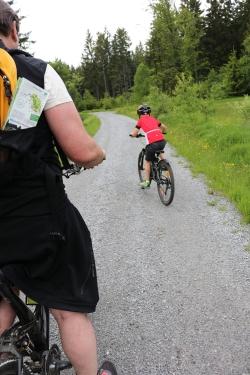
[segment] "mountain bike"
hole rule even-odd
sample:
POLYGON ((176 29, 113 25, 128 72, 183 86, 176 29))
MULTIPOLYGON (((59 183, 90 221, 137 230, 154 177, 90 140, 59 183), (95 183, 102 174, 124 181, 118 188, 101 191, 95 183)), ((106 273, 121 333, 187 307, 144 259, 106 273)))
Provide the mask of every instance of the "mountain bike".
POLYGON ((18 321, 9 329, 4 332, 0 337, 0 375, 30 375, 34 374, 49 375, 59 375, 62 370, 72 368, 71 363, 65 359, 61 359, 61 351, 56 344, 50 346, 49 337, 50 332, 49 321, 49 312, 48 308, 26 298, 25 302, 14 292, 10 283, 5 277, 0 269, 0 293, 1 297, 7 299, 17 314, 18 321))
MULTIPOLYGON (((163 150, 155 152, 155 157, 153 161, 151 161, 150 178, 150 185, 152 180, 156 182, 157 186, 158 193, 161 201, 165 206, 170 205, 173 200, 175 191, 174 176, 172 168, 168 160, 160 158, 160 154, 165 152, 163 150)), ((146 151, 144 147, 139 154, 138 159, 138 171, 140 180, 142 183, 145 179, 145 169, 144 167, 146 151)))

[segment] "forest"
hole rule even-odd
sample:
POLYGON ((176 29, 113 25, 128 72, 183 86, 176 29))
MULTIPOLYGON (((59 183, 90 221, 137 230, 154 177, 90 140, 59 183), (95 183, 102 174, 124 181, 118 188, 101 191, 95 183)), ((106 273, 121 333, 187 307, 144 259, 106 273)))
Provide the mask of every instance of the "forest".
POLYGON ((150 88, 155 87, 159 90, 170 95, 174 95, 178 81, 185 79, 196 87, 197 95, 203 98, 212 95, 218 98, 246 95, 250 93, 250 0, 208 0, 206 10, 201 8, 201 2, 197 0, 181 0, 180 8, 172 7, 170 0, 154 0, 151 5, 151 10, 153 14, 149 37, 145 45, 140 43, 135 49, 131 51, 131 40, 125 28, 118 28, 113 36, 107 29, 98 33, 94 39, 89 31, 84 42, 81 63, 77 68, 71 67, 59 59, 51 63, 64 79, 70 92, 80 109, 90 109, 100 106, 103 102, 107 105, 109 99, 122 100, 121 96, 127 100, 139 100, 150 93, 150 88))

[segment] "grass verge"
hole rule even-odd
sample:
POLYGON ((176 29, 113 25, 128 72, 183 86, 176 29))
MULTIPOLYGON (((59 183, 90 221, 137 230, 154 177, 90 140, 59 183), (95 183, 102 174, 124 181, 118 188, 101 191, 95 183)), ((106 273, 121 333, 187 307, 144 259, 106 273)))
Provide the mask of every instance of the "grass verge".
POLYGON ((100 127, 100 122, 99 118, 92 114, 88 112, 81 112, 80 114, 82 121, 83 119, 84 126, 89 134, 92 136, 94 136, 99 129, 100 127))

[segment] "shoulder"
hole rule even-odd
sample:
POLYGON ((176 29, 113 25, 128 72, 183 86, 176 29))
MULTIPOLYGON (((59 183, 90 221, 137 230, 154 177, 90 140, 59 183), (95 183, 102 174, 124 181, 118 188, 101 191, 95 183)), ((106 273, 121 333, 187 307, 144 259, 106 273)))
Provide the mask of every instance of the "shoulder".
POLYGON ((47 64, 45 73, 44 78, 44 87, 49 93, 49 97, 45 107, 45 111, 46 110, 55 106, 61 104, 68 102, 72 102, 72 99, 63 81, 59 75, 51 65, 47 64))
POLYGON ((20 62, 22 62, 22 64, 27 64, 25 65, 31 66, 40 70, 41 70, 45 71, 47 64, 48 63, 38 58, 36 58, 25 51, 17 49, 13 49, 15 50, 9 50, 10 53, 13 58, 16 62, 17 64, 20 62))

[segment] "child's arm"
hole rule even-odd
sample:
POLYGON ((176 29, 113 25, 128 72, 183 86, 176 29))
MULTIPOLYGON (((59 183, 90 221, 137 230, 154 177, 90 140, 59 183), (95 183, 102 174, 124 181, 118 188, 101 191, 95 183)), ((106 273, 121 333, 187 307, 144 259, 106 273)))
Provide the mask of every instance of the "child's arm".
POLYGON ((134 137, 136 137, 138 135, 139 131, 139 129, 135 127, 136 128, 132 129, 131 134, 130 132, 129 136, 134 137))
POLYGON ((162 123, 161 122, 160 128, 162 132, 162 133, 166 133, 168 129, 166 125, 162 123))

